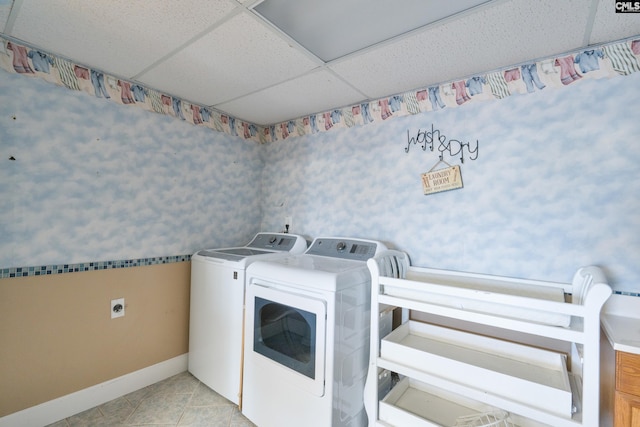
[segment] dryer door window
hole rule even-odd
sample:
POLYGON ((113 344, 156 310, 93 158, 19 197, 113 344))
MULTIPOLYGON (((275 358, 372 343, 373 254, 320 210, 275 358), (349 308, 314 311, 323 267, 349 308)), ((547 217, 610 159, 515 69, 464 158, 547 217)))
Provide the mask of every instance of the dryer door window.
POLYGON ((248 291, 253 307, 253 332, 253 351, 276 363, 273 369, 283 369, 282 379, 291 381, 319 396, 324 395, 325 331, 326 305, 324 301, 304 295, 253 285, 248 291))
POLYGON ((312 379, 315 377, 315 349, 317 316, 313 313, 286 305, 256 297, 256 314, 255 319, 254 350, 259 353, 288 367, 312 379))

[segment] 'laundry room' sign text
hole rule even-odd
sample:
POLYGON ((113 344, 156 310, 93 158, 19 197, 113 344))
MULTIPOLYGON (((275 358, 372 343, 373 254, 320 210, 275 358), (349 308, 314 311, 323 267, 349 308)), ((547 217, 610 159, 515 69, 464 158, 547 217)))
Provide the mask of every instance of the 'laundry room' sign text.
POLYGON ((423 190, 425 195, 461 188, 463 187, 460 166, 457 165, 446 168, 433 171, 433 170, 426 173, 422 174, 422 180, 423 190))

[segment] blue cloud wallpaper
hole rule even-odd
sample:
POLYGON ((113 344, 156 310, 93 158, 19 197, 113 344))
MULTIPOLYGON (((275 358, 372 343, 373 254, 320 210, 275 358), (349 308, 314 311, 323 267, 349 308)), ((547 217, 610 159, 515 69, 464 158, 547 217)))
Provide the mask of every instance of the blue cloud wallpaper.
POLYGON ((293 231, 311 235, 344 235, 377 239, 409 253, 414 265, 568 282, 578 267, 594 263, 604 268, 614 289, 638 292, 640 285, 640 146, 635 142, 640 132, 640 123, 635 112, 640 111, 640 73, 614 79, 581 81, 566 88, 510 97, 504 100, 396 119, 384 124, 360 127, 270 144, 266 147, 262 229, 278 227, 285 215, 293 216, 293 231), (448 143, 452 149, 443 153, 445 162, 461 167, 464 188, 424 196, 420 175, 436 166, 441 151, 448 143), (408 138, 433 129, 438 130, 445 143, 435 142, 433 152, 416 144, 406 150, 408 138), (456 153, 461 145, 456 140, 478 148, 476 161, 465 149, 464 164, 456 153))
POLYGON ((164 116, 137 109, 129 109, 86 94, 55 86, 43 80, 26 78, 0 71, 0 248, 0 268, 140 258, 193 253, 198 248, 243 244, 258 231, 260 220, 260 199, 261 147, 254 142, 198 127, 164 116))
MULTIPOLYGON (((0 80, 0 269, 183 255, 205 248, 244 244, 258 231, 282 231, 285 215, 293 218, 292 232, 312 237, 335 235, 376 239, 409 253, 414 265, 567 282, 580 265, 595 264, 604 268, 615 291, 638 293, 640 289, 640 146, 635 142, 640 132, 640 72, 615 70, 613 78, 583 78, 526 90, 525 81, 500 81, 503 89, 514 89, 509 96, 459 104, 456 92, 447 93, 441 85, 444 100, 396 118, 392 99, 369 104, 373 121, 363 126, 364 109, 356 107, 327 113, 321 124, 334 123, 330 131, 312 132, 312 119, 280 128, 292 133, 265 144, 225 131, 217 131, 168 115, 120 104, 38 78, 27 77, 1 69, 0 80), (424 196, 420 174, 448 165, 461 166, 463 188, 424 196), (427 134, 435 139, 423 148, 427 134)), ((428 95, 417 92, 397 100, 404 109, 429 102, 428 95)), ((482 89, 493 91, 496 83, 487 81, 482 89)), ((497 79, 507 74, 496 72, 489 75, 497 79)))

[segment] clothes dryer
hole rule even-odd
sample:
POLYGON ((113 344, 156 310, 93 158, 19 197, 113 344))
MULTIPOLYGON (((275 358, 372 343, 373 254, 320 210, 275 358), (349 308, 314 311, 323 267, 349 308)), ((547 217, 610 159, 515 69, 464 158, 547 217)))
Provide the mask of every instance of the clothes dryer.
POLYGON ((258 233, 247 246, 201 250, 194 254, 191 259, 191 285, 188 368, 196 378, 221 395, 234 403, 241 405, 242 387, 242 358, 245 281, 246 268, 253 262, 260 259, 272 259, 293 254, 302 254, 308 246, 304 237, 298 235, 281 233, 258 233))
POLYGON ((259 427, 303 426, 307 427, 346 426, 364 426, 367 422, 363 401, 363 391, 368 368, 371 278, 365 261, 387 247, 376 241, 348 238, 316 238, 304 254, 254 262, 247 268, 247 285, 245 319, 245 351, 243 386, 244 392, 242 413, 259 427))

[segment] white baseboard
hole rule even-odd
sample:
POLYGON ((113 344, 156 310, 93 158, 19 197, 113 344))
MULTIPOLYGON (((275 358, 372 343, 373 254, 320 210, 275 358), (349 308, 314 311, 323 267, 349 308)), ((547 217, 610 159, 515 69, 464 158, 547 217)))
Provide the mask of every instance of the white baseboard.
POLYGON ((30 427, 42 427, 89 409, 157 382, 187 370, 188 364, 188 353, 179 356, 93 386, 0 418, 0 427, 13 427, 17 426, 30 427))

